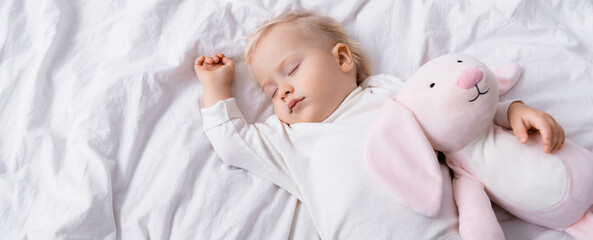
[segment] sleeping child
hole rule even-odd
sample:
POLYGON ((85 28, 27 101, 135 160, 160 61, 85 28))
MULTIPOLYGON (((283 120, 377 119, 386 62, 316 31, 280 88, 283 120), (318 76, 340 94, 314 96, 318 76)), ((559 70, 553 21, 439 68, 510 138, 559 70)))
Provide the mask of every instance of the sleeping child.
MULTIPOLYGON (((371 120, 376 116, 383 101, 398 89, 398 79, 387 75, 370 75, 369 67, 363 50, 335 19, 303 10, 296 10, 284 14, 263 24, 252 34, 243 58, 244 63, 250 65, 255 80, 272 102, 275 115, 269 118, 263 123, 248 124, 238 108, 230 88, 234 75, 234 62, 223 54, 197 57, 194 65, 197 76, 203 87, 203 107, 204 130, 215 151, 225 163, 244 169, 273 183, 291 193, 306 205, 321 239, 459 239, 457 213, 451 190, 451 181, 447 167, 442 165, 444 180, 441 213, 434 218, 424 217, 399 204, 381 184, 373 178, 366 168, 363 160, 365 139, 371 120)), ((553 152, 561 147, 564 140, 564 132, 550 115, 529 107, 519 101, 499 103, 496 120, 498 125, 513 129, 520 142, 527 142, 527 130, 538 130, 544 139, 546 152, 553 152)))

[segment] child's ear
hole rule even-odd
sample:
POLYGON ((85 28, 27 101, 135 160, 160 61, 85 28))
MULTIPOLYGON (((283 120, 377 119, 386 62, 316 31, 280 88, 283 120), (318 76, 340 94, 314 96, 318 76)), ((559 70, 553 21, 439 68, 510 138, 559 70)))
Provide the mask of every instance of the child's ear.
POLYGON ((351 53, 347 45, 346 45, 342 43, 337 43, 332 50, 332 54, 336 57, 336 61, 337 60, 341 70, 345 73, 351 71, 354 67, 354 61, 353 61, 351 53))

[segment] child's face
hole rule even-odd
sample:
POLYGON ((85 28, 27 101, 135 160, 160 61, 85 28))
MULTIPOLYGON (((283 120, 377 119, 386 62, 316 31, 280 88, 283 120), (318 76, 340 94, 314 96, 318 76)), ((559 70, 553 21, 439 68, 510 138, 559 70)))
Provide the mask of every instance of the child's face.
POLYGON ((252 69, 254 76, 258 83, 263 89, 267 96, 271 98, 276 116, 282 121, 289 124, 303 122, 320 122, 326 119, 357 86, 356 81, 356 71, 353 65, 348 48, 341 44, 330 46, 318 39, 310 39, 299 26, 293 23, 281 23, 269 30, 259 41, 252 58, 252 69))

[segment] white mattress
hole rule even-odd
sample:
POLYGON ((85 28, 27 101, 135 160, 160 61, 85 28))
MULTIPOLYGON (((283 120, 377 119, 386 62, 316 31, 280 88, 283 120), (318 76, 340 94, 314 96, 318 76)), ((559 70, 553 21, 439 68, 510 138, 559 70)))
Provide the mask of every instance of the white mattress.
MULTIPOLYGON (((564 128, 569 139, 593 151, 593 2, 586 0, 558 1, 373 1, 278 1, 272 0, 236 1, 157 0, 149 1, 61 1, 3 0, 0 4, 0 239, 310 239, 317 235, 304 206, 288 193, 248 172, 225 165, 217 157, 203 132, 200 111, 201 88, 193 71, 193 61, 198 55, 223 52, 239 63, 246 42, 240 39, 267 18, 292 8, 303 7, 326 13, 338 19, 370 54, 373 72, 392 74, 404 79, 427 60, 449 52, 463 52, 474 56, 493 67, 510 62, 519 63, 524 69, 522 80, 503 99, 518 98, 553 115, 564 128)), ((252 81, 248 70, 238 64, 232 89, 248 121, 262 121, 272 114, 271 107, 252 81)), ((508 239, 571 239, 562 233, 529 225, 501 211, 500 217, 508 239)))

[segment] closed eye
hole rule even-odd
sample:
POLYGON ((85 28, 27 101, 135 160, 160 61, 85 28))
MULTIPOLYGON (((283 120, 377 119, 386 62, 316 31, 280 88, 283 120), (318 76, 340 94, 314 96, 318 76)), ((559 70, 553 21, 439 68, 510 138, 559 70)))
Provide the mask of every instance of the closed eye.
POLYGON ((276 96, 276 92, 278 91, 278 88, 268 88, 266 91, 266 96, 267 94, 270 99, 275 97, 273 96, 276 96))
POLYGON ((271 88, 268 90, 268 94, 267 95, 272 99, 273 99, 277 92, 277 89, 279 88, 273 87, 275 88, 271 88))
POLYGON ((275 96, 278 88, 275 84, 270 84, 264 87, 264 93, 271 99, 275 96))
POLYGON ((301 64, 297 64, 288 74, 288 76, 290 76, 294 73, 296 72, 300 65, 301 64))

